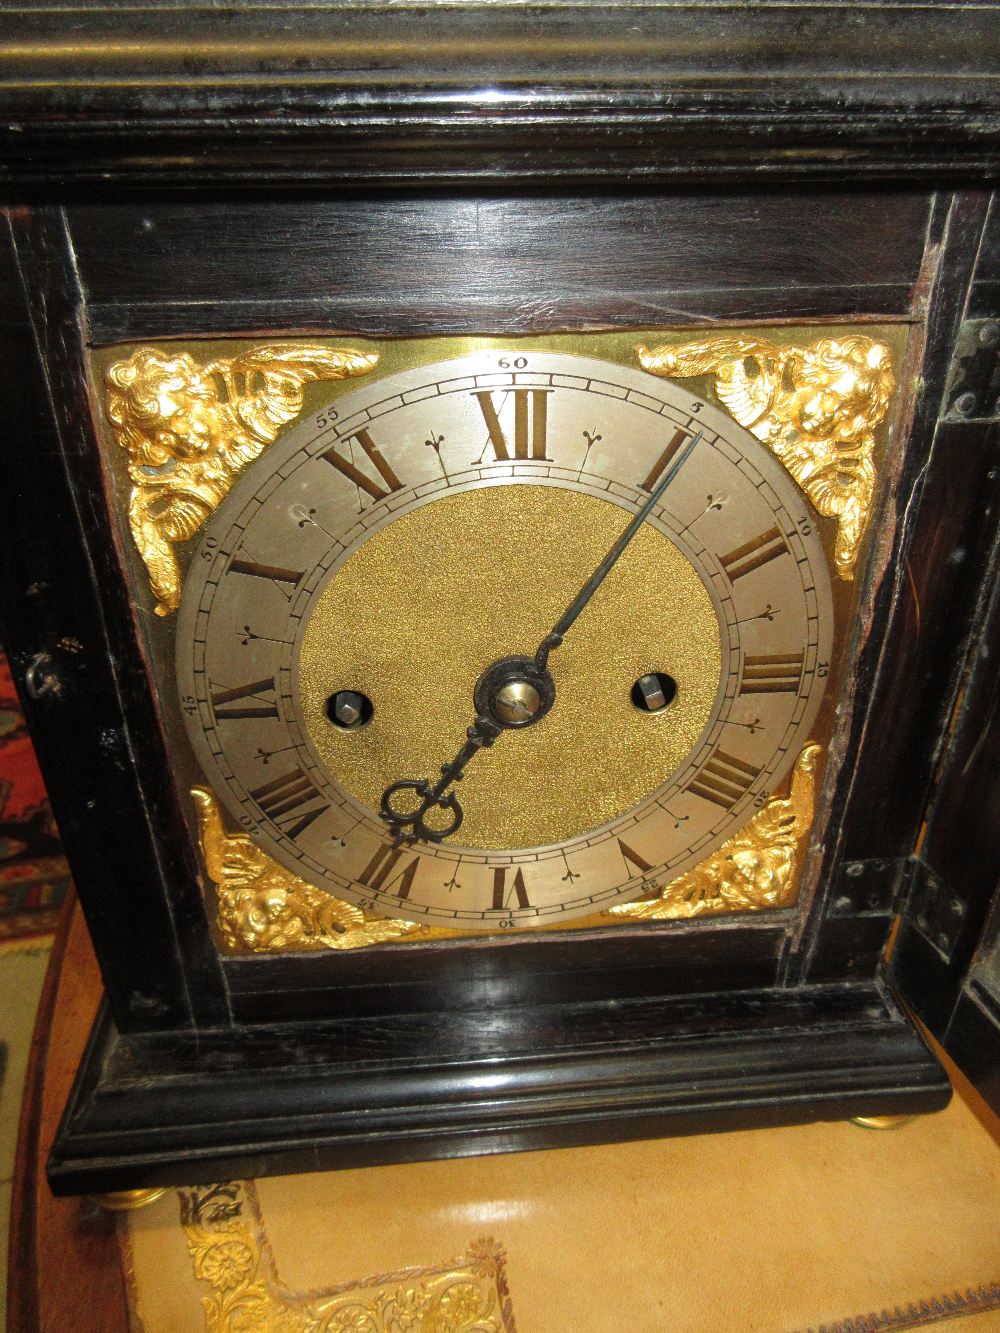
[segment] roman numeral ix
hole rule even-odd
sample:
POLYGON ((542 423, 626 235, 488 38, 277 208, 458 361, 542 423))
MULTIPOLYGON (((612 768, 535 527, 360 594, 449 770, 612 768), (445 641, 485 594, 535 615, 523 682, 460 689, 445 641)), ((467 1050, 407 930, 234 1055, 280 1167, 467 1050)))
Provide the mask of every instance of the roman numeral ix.
POLYGON ((220 690, 209 696, 216 720, 275 718, 279 717, 274 676, 233 688, 220 690))

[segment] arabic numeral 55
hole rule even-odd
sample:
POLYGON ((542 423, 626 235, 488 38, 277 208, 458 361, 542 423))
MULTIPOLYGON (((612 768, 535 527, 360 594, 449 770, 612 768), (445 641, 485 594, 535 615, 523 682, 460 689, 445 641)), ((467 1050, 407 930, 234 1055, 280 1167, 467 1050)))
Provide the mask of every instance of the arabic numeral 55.
POLYGON ((314 422, 317 429, 322 429, 330 425, 335 422, 338 416, 337 410, 330 408, 315 417, 314 422))

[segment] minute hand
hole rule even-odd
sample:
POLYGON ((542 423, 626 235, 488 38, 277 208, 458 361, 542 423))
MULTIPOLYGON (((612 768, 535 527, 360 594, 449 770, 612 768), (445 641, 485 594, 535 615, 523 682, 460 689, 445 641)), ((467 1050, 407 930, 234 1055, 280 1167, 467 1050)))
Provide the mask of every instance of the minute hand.
POLYGON ((541 641, 535 655, 535 665, 541 671, 545 671, 550 651, 560 646, 564 637, 596 592, 612 568, 624 552, 702 437, 703 431, 699 430, 688 442, 667 469, 660 482, 571 602, 551 630, 541 641))

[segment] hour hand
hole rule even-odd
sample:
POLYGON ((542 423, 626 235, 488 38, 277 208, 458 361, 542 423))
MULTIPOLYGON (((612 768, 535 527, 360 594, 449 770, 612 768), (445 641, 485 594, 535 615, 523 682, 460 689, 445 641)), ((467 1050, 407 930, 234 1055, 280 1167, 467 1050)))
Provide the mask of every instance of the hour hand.
POLYGON ((403 779, 390 784, 383 791, 380 802, 380 816, 396 834, 397 842, 413 842, 419 840, 438 842, 456 833, 465 815, 455 793, 447 790, 464 777, 464 767, 480 749, 492 745, 502 728, 488 718, 480 715, 467 732, 467 740, 452 761, 441 768, 441 776, 435 785, 424 779, 403 779), (428 817, 436 810, 443 812, 446 817, 445 822, 430 821, 428 817))

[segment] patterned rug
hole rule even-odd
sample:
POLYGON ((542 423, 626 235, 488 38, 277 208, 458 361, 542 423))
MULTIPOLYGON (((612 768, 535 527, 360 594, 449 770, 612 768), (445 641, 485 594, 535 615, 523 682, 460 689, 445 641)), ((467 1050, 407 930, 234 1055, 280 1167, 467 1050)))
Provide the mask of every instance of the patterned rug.
POLYGON ((0 950, 24 939, 52 933, 71 881, 58 835, 6 658, 0 653, 0 950))

